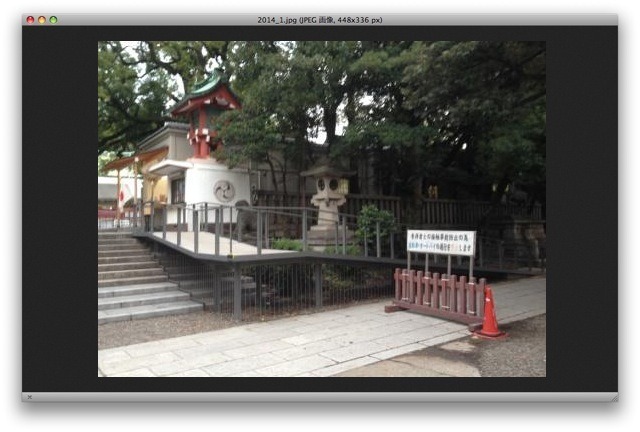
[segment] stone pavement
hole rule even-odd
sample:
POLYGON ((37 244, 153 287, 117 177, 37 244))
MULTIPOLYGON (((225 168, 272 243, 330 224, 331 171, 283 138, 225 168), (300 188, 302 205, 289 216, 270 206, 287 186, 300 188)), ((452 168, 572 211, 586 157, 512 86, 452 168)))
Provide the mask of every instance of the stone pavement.
MULTIPOLYGON (((249 324, 215 331, 98 351, 98 376, 105 377, 117 376, 238 377, 295 377, 299 376, 314 377, 330 376, 405 354, 466 337, 470 333, 465 325, 406 311, 385 314, 384 307, 390 300, 336 310, 249 324)), ((537 277, 492 285, 498 322, 502 324, 521 320, 546 313, 546 277, 537 277)))

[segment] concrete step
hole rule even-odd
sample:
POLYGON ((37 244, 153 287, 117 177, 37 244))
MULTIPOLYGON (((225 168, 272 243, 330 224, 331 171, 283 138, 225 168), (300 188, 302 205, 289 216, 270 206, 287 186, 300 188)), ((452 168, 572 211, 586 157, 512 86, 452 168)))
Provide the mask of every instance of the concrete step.
POLYGON ((109 264, 120 264, 136 262, 144 262, 151 261, 155 262, 151 254, 144 255, 121 256, 105 257, 98 257, 98 265, 109 264))
POLYGON ((105 272, 109 272, 140 269, 160 268, 158 263, 150 259, 144 261, 138 261, 119 263, 112 263, 98 264, 98 273, 105 272))
POLYGON ((140 284, 145 284, 163 282, 167 282, 168 278, 166 274, 161 274, 163 275, 133 277, 116 279, 98 280, 98 288, 131 285, 140 284))
POLYGON ((136 277, 157 276, 161 275, 165 275, 164 271, 161 267, 154 266, 154 268, 131 269, 127 270, 105 271, 98 271, 98 280, 100 281, 104 280, 123 279, 136 277))
POLYGON ((133 284, 98 288, 98 298, 122 297, 123 296, 141 295, 155 293, 173 291, 177 289, 179 285, 166 281, 162 282, 133 284))
POLYGON ((181 314, 189 313, 203 310, 203 304, 191 301, 183 301, 181 302, 161 303, 153 305, 136 306, 119 309, 101 310, 98 311, 98 325, 110 322, 136 320, 154 317, 181 314))
POLYGON ((99 235, 98 240, 98 245, 107 245, 130 244, 140 244, 139 240, 135 238, 129 237, 106 238, 100 237, 99 235))
POLYGON ((130 249, 126 248, 128 249, 114 250, 102 251, 98 250, 98 258, 114 257, 129 256, 141 255, 149 251, 146 249, 130 249))
POLYGON ((106 231, 99 231, 98 234, 98 239, 119 239, 134 238, 132 234, 133 233, 128 232, 106 231))
POLYGON ((137 306, 152 305, 161 303, 165 303, 186 301, 190 299, 189 294, 182 291, 174 290, 167 291, 143 294, 109 297, 98 299, 98 310, 106 310, 131 307, 137 306))
POLYGON ((137 243, 125 244, 116 244, 98 245, 98 251, 101 252, 109 251, 128 250, 148 250, 147 246, 143 244, 135 242, 137 243))

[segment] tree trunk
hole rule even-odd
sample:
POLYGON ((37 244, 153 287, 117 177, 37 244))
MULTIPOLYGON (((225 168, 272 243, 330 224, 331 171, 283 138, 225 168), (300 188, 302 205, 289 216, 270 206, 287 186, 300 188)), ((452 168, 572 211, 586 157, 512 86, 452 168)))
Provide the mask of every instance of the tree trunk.
POLYGON ((272 184, 274 188, 274 192, 277 194, 279 189, 278 188, 277 179, 274 165, 269 156, 267 154, 266 161, 270 168, 271 177, 272 181, 272 184))
POLYGON ((323 122, 325 127, 326 133, 326 137, 325 142, 328 146, 329 149, 335 142, 336 135, 337 117, 337 107, 330 106, 332 107, 323 107, 323 122))

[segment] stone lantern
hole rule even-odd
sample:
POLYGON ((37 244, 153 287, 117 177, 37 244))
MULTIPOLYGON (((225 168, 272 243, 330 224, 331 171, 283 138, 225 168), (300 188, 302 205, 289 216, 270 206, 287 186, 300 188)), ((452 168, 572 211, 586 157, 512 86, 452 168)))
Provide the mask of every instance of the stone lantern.
POLYGON ((307 234, 307 238, 310 246, 320 248, 329 245, 335 245, 337 235, 342 242, 345 236, 347 241, 353 239, 353 232, 346 230, 346 227, 340 227, 339 212, 339 207, 346 202, 346 196, 349 192, 348 187, 349 183, 347 177, 355 174, 355 172, 344 171, 326 164, 322 164, 301 173, 302 177, 311 177, 315 178, 316 192, 311 199, 311 203, 318 208, 318 217, 317 224, 311 227, 307 234))

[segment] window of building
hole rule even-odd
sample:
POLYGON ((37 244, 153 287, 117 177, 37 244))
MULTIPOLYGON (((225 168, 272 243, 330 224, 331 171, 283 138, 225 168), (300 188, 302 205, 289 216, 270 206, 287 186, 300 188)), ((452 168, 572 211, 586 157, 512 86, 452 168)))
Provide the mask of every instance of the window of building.
POLYGON ((171 181, 171 204, 185 203, 185 178, 180 178, 171 181))

